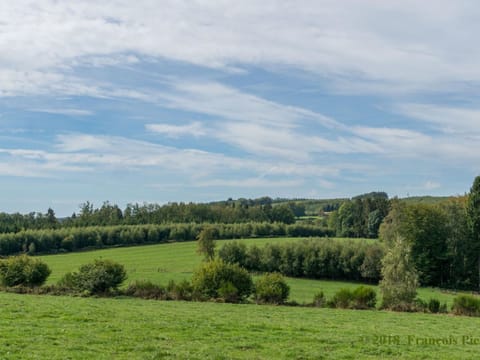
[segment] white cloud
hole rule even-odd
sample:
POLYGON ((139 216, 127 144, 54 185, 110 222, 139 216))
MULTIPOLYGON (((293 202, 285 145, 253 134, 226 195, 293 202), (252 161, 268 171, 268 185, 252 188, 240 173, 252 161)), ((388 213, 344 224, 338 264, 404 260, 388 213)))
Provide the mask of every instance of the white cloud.
POLYGON ((169 137, 176 138, 183 136, 190 135, 197 137, 203 136, 207 133, 203 126, 200 122, 193 122, 187 125, 181 125, 159 124, 149 124, 145 125, 147 130, 156 133, 163 134, 169 137))
POLYGON ((480 109, 476 109, 444 106, 429 104, 417 104, 409 103, 396 106, 395 109, 401 113, 412 118, 427 122, 433 125, 439 130, 446 133, 470 135, 480 134, 480 109))
MULTIPOLYGON (((27 0, 4 1, 0 6, 0 48, 7 49, 0 54, 0 71, 39 72, 48 76, 57 76, 80 64, 99 66, 135 63, 142 56, 167 59, 223 69, 241 69, 243 65, 268 68, 291 67, 330 78, 333 83, 346 90, 367 84, 374 92, 387 86, 392 92, 396 89, 447 91, 458 84, 480 82, 480 49, 472 45, 471 35, 479 32, 480 26, 477 20, 480 11, 475 0, 446 1, 422 2, 411 0, 394 3, 374 0, 358 1, 310 0, 299 4, 284 0, 268 0, 260 2, 254 0, 186 3, 170 0, 157 1, 147 0, 130 1, 122 0, 60 2, 52 0, 38 0, 34 6, 27 0)), ((40 84, 11 83, 5 84, 2 80, 2 93, 21 93, 26 87, 40 89, 40 84)))
POLYGON ((93 112, 89 110, 77 109, 64 109, 60 108, 56 109, 52 108, 33 108, 35 109, 30 109, 31 112, 39 112, 53 114, 72 116, 89 116, 93 115, 93 112))
POLYGON ((254 188, 286 188, 298 187, 303 184, 303 180, 299 179, 295 180, 271 180, 263 178, 250 178, 244 179, 241 178, 233 180, 214 180, 202 181, 195 184, 195 186, 202 187, 215 187, 254 188))

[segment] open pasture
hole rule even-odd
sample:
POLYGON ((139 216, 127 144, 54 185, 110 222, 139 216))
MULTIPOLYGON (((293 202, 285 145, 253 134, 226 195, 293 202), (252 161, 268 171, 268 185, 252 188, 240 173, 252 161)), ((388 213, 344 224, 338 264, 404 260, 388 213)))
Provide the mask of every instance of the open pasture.
POLYGON ((163 301, 152 301, 122 298, 87 298, 23 295, 0 293, 0 317, 1 321, 0 358, 5 359, 240 359, 368 359, 383 358, 406 359, 476 359, 480 350, 480 319, 415 313, 398 313, 379 311, 342 310, 278 306, 236 305, 231 304, 163 301))
MULTIPOLYGON (((53 269, 48 282, 55 283, 67 272, 76 270, 80 265, 87 263, 97 258, 112 259, 124 265, 127 269, 128 277, 126 284, 135 280, 145 279, 161 284, 167 284, 169 280, 179 281, 185 279, 190 279, 192 272, 201 262, 201 256, 196 253, 196 242, 177 242, 175 243, 115 248, 55 255, 49 255, 40 257, 53 269)), ((289 278, 288 282, 291 288, 290 299, 302 303, 311 301, 315 293, 322 289, 327 297, 331 296, 341 288, 352 288, 360 285, 358 283, 324 280, 299 279, 289 278)), ((426 301, 433 297, 445 302, 450 306, 453 300, 454 294, 441 291, 437 289, 423 288, 419 290, 419 296, 426 301)), ((257 239, 244 239, 240 240, 248 245, 255 244, 261 247, 267 243, 301 241, 297 238, 259 238, 257 239)), ((219 240, 216 247, 219 248, 226 242, 231 240, 219 240)))

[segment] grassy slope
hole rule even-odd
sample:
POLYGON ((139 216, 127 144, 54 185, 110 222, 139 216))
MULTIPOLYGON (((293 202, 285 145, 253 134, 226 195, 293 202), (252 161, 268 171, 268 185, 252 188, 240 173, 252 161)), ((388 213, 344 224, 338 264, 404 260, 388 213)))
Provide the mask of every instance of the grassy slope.
POLYGON ((407 359, 477 359, 480 345, 462 344, 462 336, 479 336, 480 319, 438 315, 361 311, 226 304, 148 301, 136 299, 100 299, 21 295, 0 293, 0 317, 1 321, 0 358, 5 359, 284 359, 360 359, 386 358, 407 359), (430 337, 455 339, 458 344, 438 345, 407 344, 409 335, 419 338, 430 337), (376 339, 383 335, 399 336, 399 344, 381 344, 376 339))
MULTIPOLYGON (((196 242, 176 243, 120 248, 56 255, 41 256, 53 270, 48 282, 54 283, 65 273, 76 269, 81 265, 91 261, 96 258, 106 258, 115 260, 121 263, 126 267, 129 278, 126 283, 139 279, 147 279, 158 283, 165 284, 172 279, 176 281, 184 279, 190 279, 193 269, 201 263, 201 257, 196 254, 196 242)), ((340 288, 344 287, 351 288, 359 285, 355 283, 332 281, 323 281, 304 279, 288 279, 291 290, 290 299, 300 302, 310 302, 317 291, 322 290, 329 297, 340 288)), ((443 302, 452 303, 453 295, 444 293, 434 289, 420 289, 419 296, 428 301, 432 296, 443 302)), ((240 240, 248 244, 256 244, 260 246, 270 242, 276 242, 299 241, 299 239, 285 238, 269 238, 267 239, 250 239, 240 240)), ((221 247, 225 241, 218 241, 217 247, 221 247)))

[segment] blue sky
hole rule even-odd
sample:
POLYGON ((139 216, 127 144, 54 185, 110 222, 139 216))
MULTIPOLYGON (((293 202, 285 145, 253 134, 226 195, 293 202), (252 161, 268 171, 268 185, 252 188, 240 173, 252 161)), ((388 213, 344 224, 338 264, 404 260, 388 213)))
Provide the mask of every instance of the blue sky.
POLYGON ((99 205, 106 200, 123 205, 136 202, 205 201, 258 196, 323 198, 348 197, 371 191, 387 191, 390 196, 463 194, 468 191, 474 177, 480 173, 480 98, 480 48, 475 46, 480 8, 477 1, 301 1, 225 1, 81 0, 72 2, 48 0, 20 1, 0 3, 0 211, 43 211, 52 206, 59 215, 69 215, 87 200, 99 205))

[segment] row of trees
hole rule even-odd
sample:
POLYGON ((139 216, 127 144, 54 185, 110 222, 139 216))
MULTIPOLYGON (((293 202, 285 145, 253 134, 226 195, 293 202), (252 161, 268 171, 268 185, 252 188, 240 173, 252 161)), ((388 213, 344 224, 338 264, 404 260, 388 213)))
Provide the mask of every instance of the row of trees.
POLYGON ((298 242, 277 244, 268 244, 263 247, 251 246, 247 247, 243 242, 230 242, 224 245, 218 252, 219 257, 228 263, 236 263, 250 271, 271 272, 279 272, 287 276, 321 279, 364 281, 375 283, 379 281, 381 269, 381 260, 384 253, 382 245, 376 242, 371 242, 356 240, 311 239, 298 242))
POLYGON ((0 233, 12 233, 30 229, 53 229, 63 227, 74 227, 97 226, 157 224, 176 223, 232 223, 263 222, 291 224, 295 222, 295 216, 300 216, 304 214, 305 208, 294 202, 289 203, 273 204, 271 199, 262 201, 240 202, 236 201, 206 204, 187 203, 171 203, 163 206, 156 204, 130 204, 123 210, 117 205, 106 202, 100 207, 96 208, 89 202, 81 204, 79 214, 75 213, 70 217, 58 219, 52 209, 48 209, 47 213, 13 214, 0 213, 0 233))
POLYGON ((333 235, 325 228, 312 225, 273 223, 251 223, 227 224, 197 224, 193 223, 183 224, 137 225, 98 226, 35 230, 26 230, 15 233, 0 234, 0 255, 8 255, 26 252, 30 254, 41 253, 50 253, 66 251, 73 251, 88 248, 99 248, 111 246, 120 246, 151 243, 159 243, 171 241, 192 241, 196 239, 204 227, 209 226, 214 230, 215 238, 229 239, 255 237, 286 236, 298 237, 327 236, 333 235))
POLYGON ((22 214, 16 213, 14 214, 0 213, 0 233, 12 233, 27 229, 48 229, 57 228, 59 225, 58 219, 56 218, 55 213, 53 209, 49 208, 46 213, 32 212, 28 214, 22 214))

